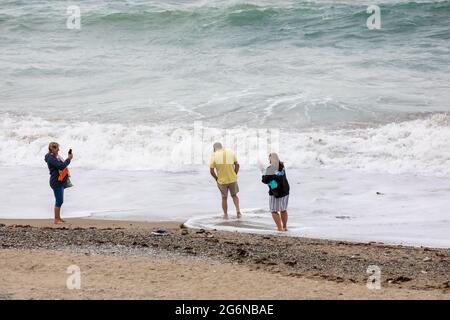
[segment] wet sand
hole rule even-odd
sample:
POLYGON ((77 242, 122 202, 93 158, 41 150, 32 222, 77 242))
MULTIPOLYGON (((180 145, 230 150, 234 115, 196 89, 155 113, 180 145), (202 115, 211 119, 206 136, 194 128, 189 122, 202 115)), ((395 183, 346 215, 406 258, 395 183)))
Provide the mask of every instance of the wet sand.
POLYGON ((450 299, 450 250, 385 245, 376 243, 367 244, 299 238, 187 229, 178 222, 156 222, 152 223, 82 219, 68 219, 67 225, 54 226, 50 220, 0 220, 0 298, 9 299, 450 299), (67 268, 71 265, 78 265, 81 271, 81 290, 66 289, 67 268), (381 271, 381 290, 369 290, 366 286, 368 276, 367 269, 369 265, 377 265, 381 271), (168 231, 168 235, 162 236, 151 235, 152 230, 163 228, 168 231))

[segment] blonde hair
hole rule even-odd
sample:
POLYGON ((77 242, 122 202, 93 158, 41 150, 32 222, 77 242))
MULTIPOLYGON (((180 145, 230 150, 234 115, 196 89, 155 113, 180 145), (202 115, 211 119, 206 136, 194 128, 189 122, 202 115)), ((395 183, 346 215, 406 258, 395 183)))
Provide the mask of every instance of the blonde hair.
POLYGON ((278 171, 280 166, 280 162, 279 157, 277 153, 271 153, 270 152, 269 157, 271 161, 271 165, 274 171, 278 171))
POLYGON ((59 148, 59 144, 56 142, 50 142, 48 148, 50 153, 54 152, 53 151, 53 149, 59 148))

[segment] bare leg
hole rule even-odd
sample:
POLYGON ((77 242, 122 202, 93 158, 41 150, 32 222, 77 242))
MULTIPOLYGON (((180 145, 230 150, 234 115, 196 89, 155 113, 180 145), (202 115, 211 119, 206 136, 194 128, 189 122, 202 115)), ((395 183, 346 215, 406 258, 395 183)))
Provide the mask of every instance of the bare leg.
POLYGON ((61 208, 59 208, 55 207, 54 210, 54 217, 55 215, 54 223, 57 224, 61 224, 65 222, 66 221, 62 220, 60 214, 61 208))
POLYGON ((241 215, 239 203, 239 199, 237 195, 233 195, 232 198, 234 203, 235 209, 236 207, 237 216, 238 220, 241 216, 241 215))
POLYGON ((228 214, 227 212, 228 208, 227 201, 227 197, 222 197, 222 207, 224 215, 224 219, 227 219, 228 218, 228 214))
POLYGON ((272 212, 272 216, 275 223, 277 227, 278 231, 283 231, 283 228, 281 218, 279 213, 277 212, 272 212))
POLYGON ((288 231, 287 226, 288 216, 288 212, 286 211, 282 211, 281 214, 281 218, 283 226, 283 230, 286 231, 288 231))

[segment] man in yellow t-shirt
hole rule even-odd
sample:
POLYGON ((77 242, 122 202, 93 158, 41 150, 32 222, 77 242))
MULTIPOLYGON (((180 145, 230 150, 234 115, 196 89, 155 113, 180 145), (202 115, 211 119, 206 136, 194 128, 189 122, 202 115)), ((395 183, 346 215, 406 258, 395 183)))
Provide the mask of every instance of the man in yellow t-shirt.
POLYGON ((219 141, 213 144, 213 150, 214 152, 211 157, 210 168, 210 173, 216 181, 222 196, 222 207, 225 219, 228 219, 228 208, 227 199, 229 190, 235 206, 237 214, 237 218, 241 217, 239 205, 239 199, 237 195, 239 188, 237 182, 237 174, 239 170, 239 164, 236 155, 232 150, 224 149, 219 141))

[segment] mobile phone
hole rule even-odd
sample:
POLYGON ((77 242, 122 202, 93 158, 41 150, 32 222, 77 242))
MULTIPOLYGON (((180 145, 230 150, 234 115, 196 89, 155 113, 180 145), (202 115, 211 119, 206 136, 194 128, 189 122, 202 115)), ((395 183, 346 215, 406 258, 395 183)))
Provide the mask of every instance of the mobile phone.
POLYGON ((72 149, 69 149, 69 152, 67 153, 72 154, 72 149))

